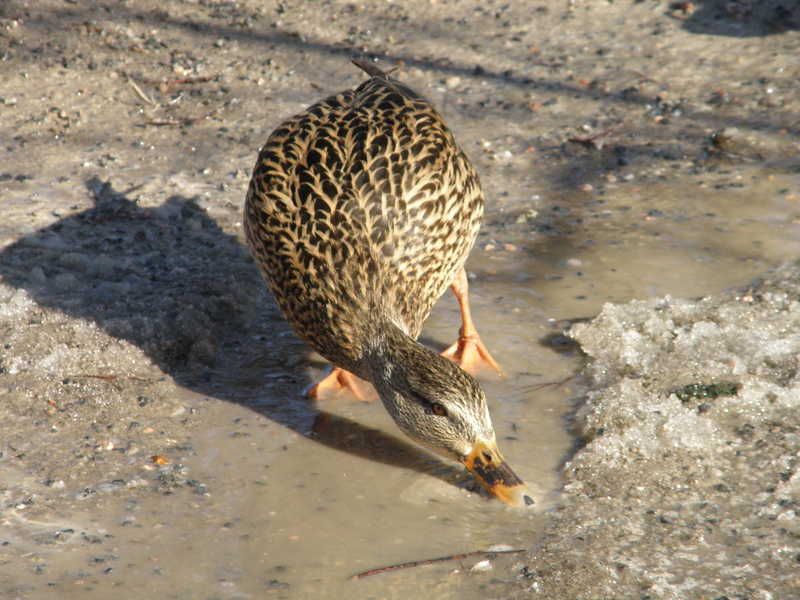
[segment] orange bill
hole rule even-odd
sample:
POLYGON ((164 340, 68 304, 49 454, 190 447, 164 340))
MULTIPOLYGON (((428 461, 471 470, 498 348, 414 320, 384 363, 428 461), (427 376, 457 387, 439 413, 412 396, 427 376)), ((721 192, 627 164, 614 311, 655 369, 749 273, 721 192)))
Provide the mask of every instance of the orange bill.
POLYGON ((474 446, 471 453, 461 461, 467 468, 490 493, 504 502, 512 506, 523 507, 534 504, 531 493, 527 486, 512 470, 500 453, 494 441, 490 442, 477 442, 474 446))

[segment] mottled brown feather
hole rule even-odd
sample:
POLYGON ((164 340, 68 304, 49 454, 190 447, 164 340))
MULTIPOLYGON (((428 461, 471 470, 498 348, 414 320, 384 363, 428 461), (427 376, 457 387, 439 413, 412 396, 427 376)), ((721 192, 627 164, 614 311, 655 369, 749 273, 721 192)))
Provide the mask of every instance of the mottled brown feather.
POLYGON ((426 100, 373 65, 360 65, 372 77, 356 88, 333 95, 284 122, 273 132, 260 152, 248 190, 244 218, 247 241, 281 309, 298 334, 331 362, 363 376, 363 358, 370 337, 387 319, 415 339, 436 300, 443 294, 473 245, 485 205, 477 175, 438 113, 426 100))

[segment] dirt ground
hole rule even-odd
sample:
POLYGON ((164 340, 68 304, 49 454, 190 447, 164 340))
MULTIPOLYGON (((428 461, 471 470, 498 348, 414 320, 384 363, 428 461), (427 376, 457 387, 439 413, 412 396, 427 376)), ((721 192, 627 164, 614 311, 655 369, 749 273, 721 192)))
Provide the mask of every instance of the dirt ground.
MULTIPOLYGON (((741 187, 736 172, 758 173, 787 207, 774 220, 797 240, 800 217, 800 8, 795 1, 542 0, 530 2, 420 0, 375 2, 222 0, 4 0, 0 5, 0 524, 0 596, 13 598, 64 597, 93 589, 122 562, 110 534, 76 525, 79 515, 99 515, 113 502, 199 502, 209 486, 182 464, 194 451, 191 438, 210 427, 217 403, 247 406, 257 395, 240 374, 258 372, 258 395, 293 393, 308 382, 307 367, 320 365, 281 320, 242 244, 240 211, 256 151, 274 126, 320 97, 363 80, 350 57, 376 59, 439 106, 481 174, 489 210, 476 253, 508 242, 508 252, 532 240, 568 257, 558 239, 592 233, 595 206, 621 186, 670 185, 691 178, 722 194, 741 187), (69 545, 93 549, 93 562, 55 567, 52 550, 69 545), (566 195, 581 197, 585 212, 565 216, 549 206, 566 195)), ((800 597, 800 471, 798 269, 790 265, 747 287, 689 303, 649 300, 603 311, 598 319, 571 331, 589 358, 571 422, 577 449, 564 459, 562 500, 524 558, 497 570, 486 597, 778 600, 800 597), (709 341, 700 323, 743 325, 709 341), (690 363, 667 360, 689 329, 682 356, 705 356, 690 363), (717 354, 696 353, 714 343, 717 354)), ((294 404, 268 412, 275 449, 291 436, 305 433, 306 409, 294 404)), ((668 235, 678 226, 642 197, 636 209, 668 235)), ((688 199, 670 199, 701 219, 708 211, 688 199)), ((276 579, 268 593, 297 598, 276 579)), ((177 593, 168 597, 219 597, 177 593)))

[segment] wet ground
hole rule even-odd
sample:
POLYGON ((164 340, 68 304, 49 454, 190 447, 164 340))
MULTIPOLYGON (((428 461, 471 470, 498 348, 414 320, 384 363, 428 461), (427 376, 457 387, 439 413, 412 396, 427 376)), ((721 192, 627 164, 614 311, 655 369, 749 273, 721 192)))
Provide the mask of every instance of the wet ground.
MULTIPOLYGON (((9 0, 0 7, 0 593, 15 598, 141 596, 165 598, 354 597, 718 598, 779 599, 800 596, 798 503, 800 296, 795 260, 800 249, 800 103, 797 93, 800 14, 787 2, 539 2, 534 5, 460 2, 314 3, 237 1, 79 2, 9 0), (514 468, 537 491, 538 511, 516 512, 487 499, 462 472, 405 441, 380 406, 330 397, 311 407, 301 393, 325 369, 283 322, 242 245, 240 211, 252 162, 267 133, 283 119, 325 94, 362 80, 347 58, 364 54, 401 67, 396 74, 437 104, 480 172, 489 202, 486 221, 468 266, 477 326, 508 376, 484 378, 501 447, 514 468), (373 567, 494 547, 530 551, 492 558, 486 571, 477 557, 350 581, 347 576, 373 567)), ((451 342, 458 326, 457 306, 445 295, 425 328, 423 341, 441 349, 451 342)))

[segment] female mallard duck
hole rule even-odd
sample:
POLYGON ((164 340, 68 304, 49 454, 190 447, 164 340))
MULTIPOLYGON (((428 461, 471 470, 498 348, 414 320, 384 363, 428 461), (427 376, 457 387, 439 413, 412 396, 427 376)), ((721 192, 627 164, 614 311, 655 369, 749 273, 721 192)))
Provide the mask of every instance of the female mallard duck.
POLYGON ((314 395, 324 386, 353 386, 352 373, 371 382, 400 429, 422 445, 462 462, 490 492, 511 505, 533 504, 525 484, 513 473, 499 452, 484 393, 478 383, 454 363, 416 342, 417 336, 434 303, 451 284, 461 307, 463 324, 459 341, 444 353, 470 367, 482 361, 497 366, 478 337, 469 312, 464 263, 476 237, 483 211, 483 197, 477 175, 438 113, 422 97, 371 64, 356 62, 371 78, 356 88, 327 98, 282 124, 269 138, 259 154, 246 199, 244 225, 250 249, 283 312, 299 336, 337 367, 311 391, 314 395))

